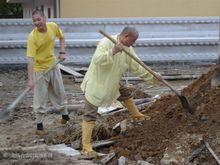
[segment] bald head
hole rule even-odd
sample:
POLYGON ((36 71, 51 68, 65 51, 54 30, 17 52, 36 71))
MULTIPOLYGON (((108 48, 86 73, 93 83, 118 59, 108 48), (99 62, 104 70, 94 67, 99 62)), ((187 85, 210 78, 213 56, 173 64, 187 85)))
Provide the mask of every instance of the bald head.
POLYGON ((138 30, 137 32, 136 28, 127 26, 128 27, 125 27, 122 31, 119 36, 120 36, 120 42, 124 45, 129 47, 133 45, 137 39, 139 35, 138 30))
POLYGON ((32 16, 35 15, 39 14, 40 16, 44 17, 45 16, 43 11, 38 9, 36 9, 32 12, 32 16))
POLYGON ((131 27, 127 26, 128 27, 125 27, 122 31, 120 35, 126 36, 126 35, 130 36, 134 36, 135 38, 135 35, 138 39, 138 32, 135 27, 131 27))

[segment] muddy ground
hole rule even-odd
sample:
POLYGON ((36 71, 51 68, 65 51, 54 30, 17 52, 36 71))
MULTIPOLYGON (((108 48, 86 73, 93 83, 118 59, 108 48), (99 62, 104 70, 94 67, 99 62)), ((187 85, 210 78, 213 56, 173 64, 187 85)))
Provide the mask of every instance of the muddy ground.
MULTIPOLYGON (((185 109, 183 109, 177 97, 172 95, 168 95, 164 96, 154 104, 148 108, 146 114, 152 117, 150 121, 146 121, 141 125, 136 125, 132 128, 123 136, 119 136, 117 140, 117 144, 111 149, 115 151, 120 155, 123 155, 133 160, 142 159, 156 164, 163 163, 160 161, 164 156, 164 152, 174 156, 176 158, 181 155, 187 157, 197 148, 202 144, 202 140, 209 142, 218 156, 220 155, 220 119, 219 121, 220 113, 220 88, 211 89, 210 85, 210 81, 213 72, 211 71, 208 73, 203 75, 197 80, 191 83, 188 87, 183 90, 183 95, 187 97, 194 110, 194 114, 190 115, 185 109), (181 154, 177 154, 179 146, 181 150, 186 152, 181 154), (190 149, 183 149, 184 145, 189 145, 190 149), (183 144, 178 146, 177 143, 183 144), (187 144, 183 143, 187 142, 187 144)), ((198 164, 211 165, 218 164, 206 149, 192 163, 198 164)), ((179 159, 176 164, 180 164, 186 160, 179 159)), ((182 163, 186 165, 190 163, 182 163)))
MULTIPOLYGON (((170 82, 175 88, 190 85, 183 90, 183 94, 187 97, 194 110, 194 114, 190 115, 181 105, 178 97, 169 92, 162 92, 164 87, 160 86, 147 89, 148 85, 142 82, 135 83, 137 87, 143 91, 148 90, 151 95, 160 94, 161 98, 154 103, 147 107, 141 112, 152 117, 150 121, 136 122, 127 119, 127 128, 125 132, 113 136, 111 128, 117 123, 129 117, 128 112, 121 112, 111 116, 102 118, 97 122, 100 127, 103 131, 97 130, 93 140, 101 140, 110 138, 116 142, 113 146, 98 149, 98 151, 106 153, 115 152, 116 156, 107 164, 117 164, 117 159, 122 156, 126 157, 129 164, 136 164, 137 160, 141 160, 156 164, 161 164, 169 160, 176 159, 170 163, 177 164, 195 164, 213 165, 217 163, 207 150, 205 149, 190 163, 187 160, 195 149, 203 144, 202 140, 208 141, 216 154, 220 156, 220 114, 219 110, 220 106, 220 89, 210 89, 210 81, 213 70, 208 73, 203 75, 197 80, 186 81, 182 82, 170 82)), ((34 136, 35 126, 35 116, 32 110, 32 93, 29 93, 22 102, 20 102, 8 120, 0 123, 0 148, 6 148, 35 146, 43 144, 51 145, 55 144, 64 143, 73 146, 74 141, 81 138, 80 125, 82 114, 81 110, 70 113, 71 121, 66 125, 61 125, 59 122, 61 114, 47 114, 45 118, 45 128, 49 131, 49 135, 42 140, 34 136)), ((24 90, 26 83, 26 71, 22 70, 5 70, 0 72, 0 87, 1 91, 0 96, 1 100, 0 107, 1 110, 5 108, 24 90)), ((69 157, 55 153, 43 159, 40 156, 34 159, 29 157, 23 157, 14 150, 18 157, 8 157, 0 156, 0 162, 7 164, 60 164, 92 164, 92 161, 79 161, 75 158, 69 157)), ((68 98, 69 104, 83 104, 83 96, 79 88, 80 83, 74 83, 72 76, 64 75, 64 82, 68 98)), ((35 151, 28 151, 32 153, 35 151)))

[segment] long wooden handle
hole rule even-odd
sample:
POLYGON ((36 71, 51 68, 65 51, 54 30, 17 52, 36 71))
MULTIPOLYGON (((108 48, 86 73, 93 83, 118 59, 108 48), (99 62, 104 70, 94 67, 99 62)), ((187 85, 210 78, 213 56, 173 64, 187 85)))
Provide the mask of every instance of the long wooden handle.
MULTIPOLYGON (((149 72, 158 80, 165 84, 167 86, 174 92, 178 95, 180 94, 168 83, 168 82, 163 79, 162 80, 158 78, 157 74, 150 68, 144 64, 144 63, 131 53, 124 48, 121 49, 134 60, 147 70, 149 72)), ((118 42, 113 38, 107 34, 107 33, 102 30, 99 30, 99 34, 100 33, 104 36, 110 40, 115 44, 118 42)))
POLYGON ((30 91, 30 87, 26 88, 14 101, 7 107, 7 110, 10 110, 14 108, 18 103, 26 94, 27 93, 30 91))

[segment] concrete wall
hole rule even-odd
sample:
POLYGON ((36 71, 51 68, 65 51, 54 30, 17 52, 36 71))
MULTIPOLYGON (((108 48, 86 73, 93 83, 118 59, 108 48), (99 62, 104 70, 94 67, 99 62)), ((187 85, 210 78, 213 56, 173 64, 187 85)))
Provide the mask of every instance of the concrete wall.
MULTIPOLYGON (((66 44, 66 50, 68 53, 68 57, 65 61, 66 63, 70 63, 76 66, 88 66, 91 61, 92 56, 98 43, 103 36, 97 32, 99 30, 103 30, 110 34, 116 34, 123 29, 124 26, 128 25, 135 26, 139 32, 139 38, 134 46, 136 52, 142 61, 146 62, 147 64, 160 65, 162 62, 166 68, 178 63, 186 68, 191 64, 196 65, 204 62, 205 66, 208 62, 209 65, 217 60, 219 39, 219 21, 218 17, 182 17, 180 18, 177 17, 173 18, 98 18, 83 18, 49 19, 49 21, 53 21, 59 24, 64 33, 66 44)), ((27 37, 33 27, 31 19, 0 19, 0 64, 8 65, 18 63, 23 64, 27 62, 25 54, 26 54, 27 37)), ((58 46, 58 40, 56 40, 56 55, 59 51, 58 46)))
POLYGON ((61 0, 60 2, 61 18, 67 18, 88 17, 92 17, 101 18, 108 17, 106 18, 117 17, 171 17, 194 16, 216 16, 220 15, 220 0, 73 0, 61 0))

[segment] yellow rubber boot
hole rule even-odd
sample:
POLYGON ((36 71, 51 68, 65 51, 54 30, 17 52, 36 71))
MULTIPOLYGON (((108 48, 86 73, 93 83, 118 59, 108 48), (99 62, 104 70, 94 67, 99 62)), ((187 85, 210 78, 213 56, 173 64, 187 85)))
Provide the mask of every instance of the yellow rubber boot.
POLYGON ((89 157, 93 157, 97 156, 97 154, 92 148, 92 146, 91 141, 93 128, 95 127, 95 121, 87 121, 83 120, 82 125, 82 149, 81 154, 89 157))
POLYGON ((131 114, 131 118, 135 120, 150 120, 150 116, 146 116, 141 113, 140 113, 135 104, 133 98, 132 98, 125 100, 124 103, 125 106, 131 114))

